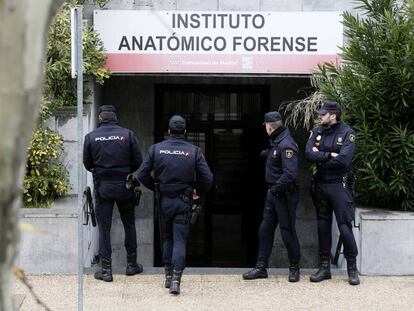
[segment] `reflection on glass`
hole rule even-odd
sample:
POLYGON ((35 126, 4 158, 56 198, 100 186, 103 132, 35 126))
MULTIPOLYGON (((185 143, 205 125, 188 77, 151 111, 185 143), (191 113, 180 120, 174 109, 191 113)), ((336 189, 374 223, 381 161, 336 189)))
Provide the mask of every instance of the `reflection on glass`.
POLYGON ((164 115, 167 119, 179 111, 184 118, 196 121, 223 121, 249 119, 256 114, 260 114, 260 101, 261 97, 260 93, 247 93, 225 92, 208 93, 198 92, 176 92, 172 91, 164 93, 164 102, 167 103, 164 107, 164 115))

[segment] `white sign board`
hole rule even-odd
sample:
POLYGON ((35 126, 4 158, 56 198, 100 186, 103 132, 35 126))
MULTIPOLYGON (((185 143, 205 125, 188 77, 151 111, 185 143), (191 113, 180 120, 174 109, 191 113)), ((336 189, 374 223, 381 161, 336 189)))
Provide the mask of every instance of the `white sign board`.
POLYGON ((94 12, 94 26, 104 43, 107 55, 106 67, 111 71, 117 73, 142 72, 213 73, 289 73, 308 74, 321 62, 339 63, 338 54, 343 43, 343 30, 341 12, 265 12, 215 11, 195 12, 191 11, 150 11, 106 10, 94 12))

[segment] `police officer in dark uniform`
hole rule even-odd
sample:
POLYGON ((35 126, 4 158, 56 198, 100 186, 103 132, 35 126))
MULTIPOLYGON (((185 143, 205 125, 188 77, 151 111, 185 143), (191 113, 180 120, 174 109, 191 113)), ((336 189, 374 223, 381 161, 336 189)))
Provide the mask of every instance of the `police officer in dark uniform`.
POLYGON ((148 188, 153 191, 157 191, 156 187, 159 186, 160 202, 159 220, 162 231, 163 243, 163 260, 166 275, 165 286, 173 294, 179 294, 182 273, 185 267, 186 243, 189 232, 191 207, 193 199, 196 199, 194 189, 196 188, 199 195, 206 193, 211 187, 213 180, 213 176, 200 148, 188 143, 185 139, 186 122, 181 116, 175 115, 169 121, 169 137, 162 142, 151 146, 138 173, 139 180, 148 188), (196 187, 196 172, 202 179, 196 187), (154 179, 150 174, 154 170, 154 179))
POLYGON ((126 188, 126 179, 129 174, 137 170, 142 162, 142 156, 137 139, 132 131, 118 125, 115 106, 110 105, 99 106, 99 127, 86 135, 84 144, 83 159, 85 168, 93 174, 95 188, 96 214, 99 231, 99 254, 101 262, 101 270, 95 273, 95 278, 108 282, 112 282, 111 256, 112 252, 110 238, 110 233, 112 221, 112 216, 114 201, 117 204, 125 232, 125 244, 127 255, 127 262, 126 275, 133 275, 143 272, 142 264, 137 264, 137 243, 135 221, 135 207, 132 199, 133 195, 132 191, 126 188))
POLYGON ((344 254, 346 258, 350 285, 356 285, 360 283, 356 266, 357 247, 352 230, 352 222, 354 218, 354 213, 352 191, 353 176, 352 171, 352 161, 355 149, 355 132, 347 125, 340 122, 341 108, 337 102, 331 101, 326 101, 318 112, 321 126, 313 129, 306 146, 306 156, 308 161, 316 164, 316 172, 313 177, 311 192, 312 197, 317 213, 320 264, 318 271, 309 278, 313 282, 318 282, 331 278, 330 263, 332 214, 334 212, 344 246, 344 254))
POLYGON ((255 268, 243 274, 243 278, 247 280, 268 277, 267 270, 268 260, 272 250, 275 230, 278 224, 280 225, 280 230, 283 241, 287 249, 290 264, 288 281, 295 282, 299 281, 300 275, 299 263, 300 259, 300 248, 295 228, 296 210, 299 202, 298 185, 297 181, 299 168, 298 161, 298 148, 289 131, 283 124, 280 114, 277 112, 267 112, 264 117, 264 123, 266 127, 266 131, 270 138, 270 146, 267 150, 263 150, 261 154, 266 160, 265 180, 269 189, 265 201, 263 215, 263 219, 259 229, 259 245, 257 261, 255 268))

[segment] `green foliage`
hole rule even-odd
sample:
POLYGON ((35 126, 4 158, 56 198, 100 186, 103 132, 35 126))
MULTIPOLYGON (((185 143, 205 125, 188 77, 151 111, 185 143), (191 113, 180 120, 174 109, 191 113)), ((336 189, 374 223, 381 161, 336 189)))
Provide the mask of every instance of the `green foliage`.
POLYGON ((314 118, 315 113, 326 99, 326 96, 320 91, 317 89, 320 87, 321 81, 320 77, 314 74, 311 78, 311 84, 314 90, 315 91, 304 99, 292 101, 283 102, 279 109, 284 112, 285 118, 285 123, 292 126, 296 129, 303 125, 306 129, 310 130, 315 121, 314 118))
POLYGON ((354 16, 347 12, 343 14, 344 18, 345 34, 348 40, 347 44, 342 50, 343 63, 341 68, 336 68, 330 64, 321 65, 315 75, 322 81, 318 89, 328 98, 339 101, 345 108, 344 120, 353 127, 357 134, 357 149, 354 164, 357 172, 356 197, 360 203, 392 209, 414 211, 414 106, 414 1, 376 0, 359 0, 360 4, 359 9, 364 13, 364 17, 354 16))
POLYGON ((23 187, 23 201, 25 207, 49 207, 55 198, 66 196, 68 193, 68 173, 65 167, 59 160, 63 152, 63 141, 60 135, 47 128, 37 128, 34 132, 32 138, 31 143, 28 149, 28 153, 26 169, 26 175, 23 187))
MULTIPOLYGON (((49 129, 44 129, 43 122, 55 114, 55 110, 63 107, 76 105, 76 80, 71 78, 71 54, 70 9, 73 5, 82 4, 86 1, 72 0, 67 0, 59 12, 50 28, 47 44, 46 67, 45 81, 43 91, 43 95, 40 107, 40 123, 33 135, 27 159, 26 175, 24 180, 23 193, 23 205, 27 207, 49 207, 55 198, 67 196, 69 184, 67 170, 61 162, 61 156, 63 152, 63 141, 59 134, 49 129)), ((103 45, 96 32, 90 27, 84 26, 83 39, 84 75, 93 76, 97 83, 102 84, 109 76, 109 72, 103 68, 105 58, 103 45)), ((88 82, 84 83, 84 98, 86 103, 90 93, 88 82)), ((109 0, 93 0, 93 4, 105 5, 109 0)))
MULTIPOLYGON (((59 12, 50 28, 47 45, 47 52, 46 59, 47 63, 44 90, 44 102, 48 102, 47 106, 52 113, 57 109, 66 106, 72 106, 76 105, 76 96, 77 92, 76 85, 76 79, 71 79, 71 40, 70 11, 71 5, 66 3, 59 12)), ((105 78, 109 78, 109 72, 103 68, 105 61, 104 49, 103 44, 98 35, 92 28, 84 24, 83 39, 84 75, 94 76, 96 83, 103 84, 105 78)), ((87 81, 84 82, 84 100, 87 101, 90 94, 90 90, 87 81)), ((67 1, 75 4, 80 1, 67 1)))

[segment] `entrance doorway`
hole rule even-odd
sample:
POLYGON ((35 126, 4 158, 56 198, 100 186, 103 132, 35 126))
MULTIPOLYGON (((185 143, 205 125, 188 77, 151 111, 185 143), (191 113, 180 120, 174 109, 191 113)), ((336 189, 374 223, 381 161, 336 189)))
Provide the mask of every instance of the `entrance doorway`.
MULTIPOLYGON (((259 153, 267 144, 267 136, 262 125, 263 115, 269 108, 269 86, 259 85, 175 85, 158 85, 155 89, 155 142, 160 142, 167 136, 168 120, 173 114, 181 114, 187 121, 187 140, 201 148, 214 175, 214 184, 212 189, 204 200, 203 209, 196 225, 192 226, 187 251, 187 266, 210 267, 248 267, 255 263, 258 244, 257 231, 261 219, 263 203, 266 190, 264 182, 264 163, 259 157, 259 153)), ((155 224, 155 266, 162 266, 157 224, 155 224)))

